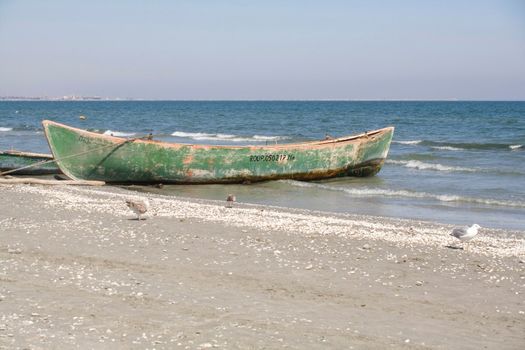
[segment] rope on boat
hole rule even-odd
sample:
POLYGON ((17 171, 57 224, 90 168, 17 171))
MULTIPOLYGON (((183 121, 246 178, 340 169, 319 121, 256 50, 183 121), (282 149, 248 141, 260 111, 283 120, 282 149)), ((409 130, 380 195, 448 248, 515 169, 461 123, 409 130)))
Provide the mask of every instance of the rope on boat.
MULTIPOLYGON (((60 158, 61 159, 54 159, 43 161, 37 162, 29 165, 14 169, 8 170, 9 171, 0 172, 0 176, 6 175, 18 171, 37 166, 64 160, 65 159, 71 158, 93 152, 105 149, 111 147, 116 147, 113 143, 96 149, 93 149, 75 154, 60 158)), ((120 146, 126 143, 134 141, 140 139, 149 139, 150 135, 147 136, 134 138, 126 140, 116 146, 120 146)))

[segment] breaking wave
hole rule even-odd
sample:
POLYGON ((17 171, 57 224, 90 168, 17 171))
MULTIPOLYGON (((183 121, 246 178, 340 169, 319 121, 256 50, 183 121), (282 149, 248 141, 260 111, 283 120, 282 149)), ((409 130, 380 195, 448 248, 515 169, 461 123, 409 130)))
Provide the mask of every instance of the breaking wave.
POLYGON ((480 169, 461 167, 450 166, 444 165, 437 163, 428 163, 422 162, 418 160, 410 160, 406 161, 402 160, 393 160, 387 159, 385 163, 400 165, 404 166, 408 168, 412 168, 420 170, 427 170, 444 171, 469 172, 479 172, 480 169))
POLYGON ((102 134, 107 135, 109 135, 119 137, 127 137, 136 135, 136 133, 123 132, 108 130, 107 130, 102 134))
POLYGON ((199 133, 195 133, 179 131, 176 131, 171 134, 173 136, 180 137, 197 139, 208 138, 226 138, 224 139, 236 137, 234 136, 236 135, 222 134, 217 134, 199 133))
POLYGON ((433 146, 432 148, 437 150, 441 150, 456 151, 460 151, 463 149, 459 148, 450 146, 433 146))
POLYGON ((171 134, 171 136, 185 138, 189 138, 195 140, 223 141, 236 142, 247 142, 254 141, 258 142, 267 141, 276 141, 286 139, 289 137, 279 136, 272 136, 254 135, 250 137, 245 137, 236 135, 216 133, 217 134, 205 133, 196 133, 180 131, 176 131, 171 134))
POLYGON ((404 190, 394 190, 375 188, 357 188, 339 187, 316 183, 303 182, 292 180, 280 180, 283 182, 297 187, 316 188, 332 191, 342 192, 351 196, 370 197, 380 197, 415 198, 436 200, 442 202, 473 203, 471 204, 498 206, 520 208, 525 208, 525 202, 519 201, 495 200, 497 199, 482 198, 466 197, 455 195, 442 195, 423 192, 419 192, 404 190))
POLYGON ((450 147, 455 148, 459 150, 508 150, 512 145, 500 143, 453 143, 445 142, 423 141, 422 145, 433 147, 450 147))
POLYGON ((423 140, 415 140, 397 141, 395 140, 391 142, 394 143, 408 145, 415 145, 419 144, 423 142, 423 140))
POLYGON ((4 133, 9 135, 22 136, 20 137, 43 133, 43 130, 34 126, 30 125, 17 125, 19 126, 11 127, 0 127, 0 133, 4 133))
POLYGON ((449 142, 444 142, 424 140, 413 140, 399 141, 395 140, 391 142, 394 143, 415 146, 424 146, 440 150, 458 151, 465 150, 513 150, 518 149, 524 146, 521 144, 490 143, 471 143, 449 142))

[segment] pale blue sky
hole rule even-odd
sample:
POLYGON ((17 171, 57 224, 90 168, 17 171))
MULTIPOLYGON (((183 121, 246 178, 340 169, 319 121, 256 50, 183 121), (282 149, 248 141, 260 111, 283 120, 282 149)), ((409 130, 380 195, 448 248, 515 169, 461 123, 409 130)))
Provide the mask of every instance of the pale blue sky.
POLYGON ((57 96, 74 94, 157 99, 505 99, 525 99, 525 0, 365 1, 296 1, 276 0, 254 1, 116 1, 0 0, 0 95, 57 96))

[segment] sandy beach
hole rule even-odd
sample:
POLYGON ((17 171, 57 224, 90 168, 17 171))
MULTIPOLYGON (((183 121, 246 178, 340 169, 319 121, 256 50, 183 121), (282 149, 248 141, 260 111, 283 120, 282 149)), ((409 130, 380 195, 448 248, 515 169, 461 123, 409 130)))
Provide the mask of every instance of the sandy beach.
POLYGON ((461 243, 448 235, 453 226, 431 223, 363 216, 341 215, 241 204, 226 209, 224 202, 203 201, 136 192, 114 187, 90 187, 0 185, 0 349, 173 349, 278 349, 525 349, 525 233, 482 228, 479 235, 464 250, 461 243), (124 203, 127 198, 148 199, 151 205, 145 220, 138 221, 124 203))

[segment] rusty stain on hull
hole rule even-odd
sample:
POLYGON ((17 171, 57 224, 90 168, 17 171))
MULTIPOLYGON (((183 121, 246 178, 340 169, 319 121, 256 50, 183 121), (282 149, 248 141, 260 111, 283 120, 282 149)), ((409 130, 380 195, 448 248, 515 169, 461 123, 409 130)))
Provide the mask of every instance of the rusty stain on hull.
POLYGON ((46 137, 58 165, 66 175, 74 179, 99 180, 116 183, 232 183, 253 182, 282 179, 315 180, 341 176, 372 176, 380 170, 388 153, 394 129, 390 127, 352 136, 326 140, 300 143, 263 146, 224 146, 183 144, 141 139, 127 139, 94 133, 49 121, 43 121, 46 137))

